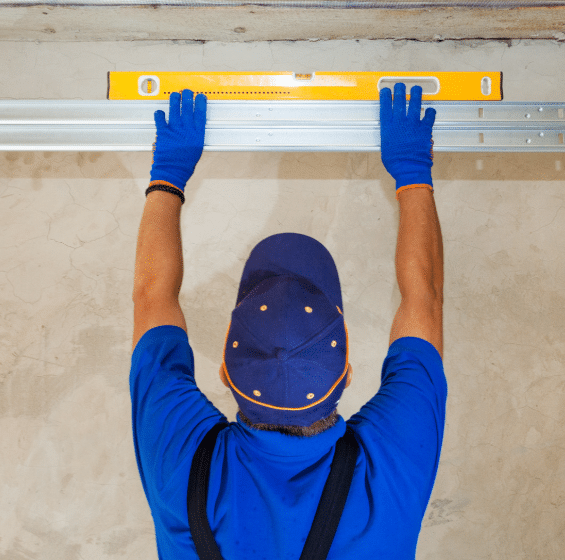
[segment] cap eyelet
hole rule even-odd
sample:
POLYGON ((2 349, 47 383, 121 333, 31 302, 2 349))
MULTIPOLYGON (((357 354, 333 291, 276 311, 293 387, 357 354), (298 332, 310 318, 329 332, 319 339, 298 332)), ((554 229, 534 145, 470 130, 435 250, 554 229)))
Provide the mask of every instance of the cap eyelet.
POLYGON ((310 400, 314 398, 314 394, 313 393, 309 393, 307 396, 307 400, 308 399, 310 400))
POLYGON ((261 392, 258 390, 254 390, 253 393, 255 396, 259 397, 261 396, 261 392))
POLYGON ((312 308, 307 306, 306 308, 305 306, 305 311, 308 313, 312 313, 313 309, 312 311, 312 308))
POLYGON ((234 347, 232 348, 237 348, 238 346, 238 341, 234 341, 232 346, 234 347))
POLYGON ((332 347, 334 347, 338 344, 337 343, 334 339, 331 344, 332 347))
POLYGON ((260 308, 261 311, 263 311, 267 310, 267 306, 266 305, 262 305, 260 308))

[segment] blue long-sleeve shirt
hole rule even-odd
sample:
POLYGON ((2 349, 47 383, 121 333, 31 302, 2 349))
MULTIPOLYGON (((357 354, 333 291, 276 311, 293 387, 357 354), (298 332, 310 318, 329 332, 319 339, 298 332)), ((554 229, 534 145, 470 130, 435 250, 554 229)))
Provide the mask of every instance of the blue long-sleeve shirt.
MULTIPOLYGON (((355 433, 360 449, 347 501, 327 560, 414 560, 419 532, 436 477, 444 432, 447 385, 441 358, 434 346, 421 338, 405 337, 393 342, 383 364, 379 391, 347 422, 340 416, 335 426, 316 436, 304 438, 249 428, 239 417, 218 435, 212 458, 206 516, 224 560, 298 560, 312 524, 331 465, 337 442, 349 424, 355 433)), ((195 451, 205 435, 216 423, 228 420, 197 387, 194 376, 194 358, 186 333, 177 326, 159 326, 145 333, 134 350, 130 375, 133 437, 138 469, 154 522, 159 560, 197 560, 198 556, 189 530, 186 500, 191 464, 195 451)))

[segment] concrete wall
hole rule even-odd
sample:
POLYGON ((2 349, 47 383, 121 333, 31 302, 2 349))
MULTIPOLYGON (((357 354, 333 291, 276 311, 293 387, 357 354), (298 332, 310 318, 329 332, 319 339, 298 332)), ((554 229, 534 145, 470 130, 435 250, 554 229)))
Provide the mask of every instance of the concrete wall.
POLYGON ((549 7, 520 7, 499 9, 485 8, 450 7, 449 0, 438 1, 439 7, 410 9, 410 4, 422 3, 417 0, 404 0, 402 9, 330 9, 272 8, 267 0, 261 4, 233 7, 199 7, 191 8, 156 4, 141 6, 101 6, 97 7, 46 5, 27 7, 3 8, 0 20, 0 40, 53 42, 64 41, 160 41, 164 40, 187 41, 251 42, 264 41, 298 41, 375 39, 412 39, 420 41, 440 41, 448 39, 548 39, 565 40, 565 6, 549 7))
MULTIPOLYGON (((0 152, 0 448, 0 560, 157 559, 153 523, 137 471, 131 433, 131 411, 128 382, 133 324, 132 288, 136 241, 151 164, 151 153, 0 152)), ((565 153, 437 153, 433 169, 436 202, 443 233, 445 260, 444 365, 449 387, 445 436, 437 479, 420 534, 417 560, 562 559, 565 548, 564 335, 565 153)), ((393 266, 399 215, 394 186, 377 153, 204 153, 186 190, 187 200, 182 211, 185 275, 180 299, 195 356, 196 380, 203 392, 233 422, 237 408, 233 397, 218 377, 224 339, 245 260, 256 243, 274 233, 292 231, 311 235, 327 246, 339 267, 355 377, 339 404, 339 413, 348 420, 378 389, 392 321, 400 300, 393 266)), ((426 43, 356 40, 249 42, 120 41, 116 36, 105 42, 23 42, 16 37, 0 43, 3 96, 16 99, 105 99, 108 70, 150 70, 256 71, 503 70, 506 101, 565 101, 565 46, 557 41, 461 42, 426 43)), ((88 18, 76 9, 72 28, 78 33, 88 18)), ((19 38, 28 32, 22 22, 13 22, 19 38)), ((437 24, 428 34, 444 32, 437 24)))

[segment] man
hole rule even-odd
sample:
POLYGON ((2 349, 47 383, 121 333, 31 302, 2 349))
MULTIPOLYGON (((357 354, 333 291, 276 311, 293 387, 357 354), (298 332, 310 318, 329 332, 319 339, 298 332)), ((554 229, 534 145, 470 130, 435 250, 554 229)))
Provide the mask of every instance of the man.
MULTIPOLYGON (((388 353, 383 365, 380 390, 346 423, 335 409, 352 376, 339 277, 331 255, 317 240, 295 233, 276 234, 260 242, 253 250, 245 266, 226 338, 220 376, 239 404, 237 420, 218 433, 213 449, 206 499, 206 518, 223 559, 299 559, 309 534, 339 440, 346 432, 353 433, 358 447, 354 475, 327 559, 413 560, 422 521, 436 477, 443 437, 447 386, 442 364, 443 250, 431 179, 434 112, 430 107, 420 122, 422 88, 413 87, 407 117, 405 84, 396 83, 393 108, 390 88, 380 91, 381 155, 385 167, 395 179, 401 214, 395 264, 402 301, 393 322, 388 353)), ((193 457, 209 431, 227 418, 201 393, 194 381, 194 361, 178 299, 183 270, 179 222, 184 189, 203 151, 206 116, 206 97, 198 94, 193 111, 193 92, 186 90, 181 94, 171 93, 168 125, 163 110, 155 113, 157 133, 151 179, 138 238, 135 274, 133 355, 130 376, 134 446, 142 483, 153 516, 159 559, 179 560, 199 559, 188 522, 187 495, 193 457)))

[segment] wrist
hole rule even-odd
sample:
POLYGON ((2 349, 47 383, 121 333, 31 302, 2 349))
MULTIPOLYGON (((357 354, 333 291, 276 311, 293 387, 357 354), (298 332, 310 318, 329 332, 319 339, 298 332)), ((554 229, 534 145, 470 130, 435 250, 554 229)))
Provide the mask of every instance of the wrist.
POLYGON ((411 185, 421 184, 430 185, 433 189, 433 185, 431 171, 430 169, 429 171, 425 172, 420 171, 411 173, 406 173, 395 177, 396 183, 396 189, 397 191, 404 186, 411 185))
POLYGON ((176 190, 177 191, 181 191, 179 192, 184 193, 184 188, 179 188, 177 185, 170 182, 162 179, 157 179, 159 180, 151 180, 149 184, 149 188, 159 185, 165 186, 176 190))
POLYGON ((154 164, 152 167, 150 175, 150 185, 160 183, 177 188, 182 192, 183 192, 188 181, 193 174, 194 170, 176 168, 169 165, 166 166, 162 165, 158 166, 154 164))
POLYGON ((182 190, 171 184, 163 181, 152 181, 149 186, 145 192, 146 198, 153 192, 158 192, 158 191, 171 193, 180 200, 181 205, 184 204, 185 200, 184 194, 182 190))

